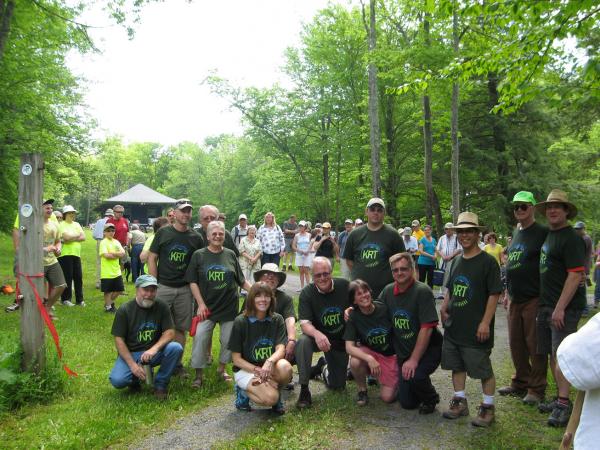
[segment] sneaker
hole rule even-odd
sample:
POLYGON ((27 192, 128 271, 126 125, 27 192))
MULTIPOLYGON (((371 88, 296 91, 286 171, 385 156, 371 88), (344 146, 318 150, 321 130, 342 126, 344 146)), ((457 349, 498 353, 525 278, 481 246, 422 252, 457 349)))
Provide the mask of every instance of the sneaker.
POLYGON ((468 403, 466 398, 458 397, 453 397, 449 404, 449 409, 443 412, 443 417, 449 419, 456 419, 460 417, 469 415, 468 403))
POLYGON ((279 415, 284 415, 286 411, 282 400, 280 395, 280 397, 277 403, 274 405, 271 408, 273 412, 279 415))
POLYGON ((161 401, 165 401, 166 400, 168 396, 168 392, 167 389, 155 388, 154 391, 154 396, 157 400, 161 401))
POLYGON ((365 406, 367 405, 369 400, 367 391, 359 391, 357 397, 357 399, 356 404, 359 406, 365 406))
POLYGON ((85 301, 81 301, 81 302, 74 304, 77 306, 82 307, 86 307, 86 305, 85 301))
POLYGON ((310 379, 315 379, 319 378, 322 374, 322 370, 323 368, 326 364, 326 360, 324 356, 321 356, 318 360, 316 365, 312 367, 311 366, 310 379))
POLYGON ((282 267, 282 271, 281 269, 282 272, 286 272, 286 267, 284 264, 282 267))
POLYGON ((296 405, 298 409, 303 409, 308 408, 312 406, 312 398, 311 393, 308 388, 304 389, 301 389, 296 405))
POLYGON ((115 310, 114 304, 109 305, 111 306, 105 306, 104 308, 104 312, 107 313, 116 313, 116 308, 115 310))
POLYGON ((243 411, 249 412, 252 410, 250 404, 250 400, 245 391, 236 384, 234 388, 235 395, 236 397, 234 403, 236 409, 243 411))
POLYGON ((495 405, 489 405, 481 403, 478 409, 478 413, 476 417, 471 421, 472 425, 479 427, 488 427, 494 422, 495 418, 495 405))
POLYGON ((329 372, 327 364, 325 364, 322 369, 321 373, 321 377, 326 387, 329 387, 329 379, 328 381, 329 372))
POLYGON ((524 390, 515 388, 512 386, 506 386, 499 389, 498 388, 498 393, 502 396, 512 396, 522 398, 528 393, 524 390))
POLYGON ((572 407, 572 403, 570 402, 566 405, 562 404, 557 401, 555 407, 552 411, 549 417, 547 422, 549 426, 558 427, 565 427, 568 423, 570 418, 572 407))
POLYGON ((427 402, 423 402, 419 407, 419 414, 424 415, 430 414, 434 412, 436 408, 436 405, 440 402, 439 397, 440 396, 436 396, 436 398, 431 399, 433 400, 428 400, 427 402))
POLYGON ((60 303, 64 306, 72 307, 76 305, 75 304, 68 300, 67 300, 60 303))
POLYGON ((522 400, 524 404, 531 406, 536 406, 540 404, 542 400, 542 398, 541 398, 535 394, 532 393, 528 393, 522 400))
POLYGON ((538 404, 538 411, 542 413, 550 413, 553 411, 557 404, 557 398, 555 397, 551 400, 546 402, 542 402, 538 404))
POLYGON ((10 312, 14 312, 20 309, 20 304, 16 302, 14 303, 10 305, 5 308, 5 312, 9 313, 10 312))

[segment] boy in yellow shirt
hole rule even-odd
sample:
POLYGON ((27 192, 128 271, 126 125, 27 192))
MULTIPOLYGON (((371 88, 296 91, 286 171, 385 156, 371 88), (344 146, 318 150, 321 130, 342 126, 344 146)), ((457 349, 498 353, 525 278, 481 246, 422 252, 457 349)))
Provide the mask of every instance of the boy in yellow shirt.
POLYGON ((115 225, 107 222, 104 226, 104 239, 100 242, 99 249, 99 254, 101 258, 101 290, 104 294, 105 312, 110 313, 115 313, 116 311, 114 300, 124 291, 124 287, 119 260, 125 255, 125 251, 119 241, 114 239, 115 225))

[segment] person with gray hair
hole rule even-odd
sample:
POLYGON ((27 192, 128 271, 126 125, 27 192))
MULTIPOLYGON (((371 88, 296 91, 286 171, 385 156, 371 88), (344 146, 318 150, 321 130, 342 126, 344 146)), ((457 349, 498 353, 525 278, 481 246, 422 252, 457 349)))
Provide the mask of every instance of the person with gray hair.
POLYGON ((224 223, 220 221, 213 221, 208 224, 206 231, 208 246, 195 251, 185 274, 185 280, 189 285, 197 307, 195 333, 192 351, 191 366, 195 369, 196 375, 191 387, 200 388, 203 382, 203 369, 209 366, 208 357, 208 350, 215 325, 219 322, 220 328, 220 345, 219 365, 217 371, 220 379, 224 381, 232 381, 230 375, 225 371, 225 367, 231 360, 231 352, 228 348, 233 322, 238 313, 239 304, 238 287, 249 290, 251 285, 245 278, 235 253, 231 250, 224 247, 225 231, 224 223))

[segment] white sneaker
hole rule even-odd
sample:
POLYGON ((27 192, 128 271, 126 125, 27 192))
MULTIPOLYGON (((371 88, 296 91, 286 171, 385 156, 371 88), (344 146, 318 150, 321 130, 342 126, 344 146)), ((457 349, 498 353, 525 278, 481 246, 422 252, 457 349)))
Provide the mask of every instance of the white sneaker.
POLYGON ((76 305, 75 304, 68 300, 60 303, 64 306, 72 307, 76 305))
POLYGON ((76 306, 85 307, 86 305, 85 301, 81 301, 83 302, 76 304, 76 306))

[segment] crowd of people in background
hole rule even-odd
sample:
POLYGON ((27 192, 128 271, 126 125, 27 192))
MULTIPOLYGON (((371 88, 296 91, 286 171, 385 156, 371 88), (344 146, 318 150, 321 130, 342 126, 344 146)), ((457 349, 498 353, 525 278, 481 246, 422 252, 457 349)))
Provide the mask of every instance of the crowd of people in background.
MULTIPOLYGON (((570 415, 569 382, 555 359, 562 341, 577 330, 578 321, 588 308, 585 291, 594 267, 596 284, 594 307, 600 302, 600 251, 593 255, 593 245, 583 222, 570 225, 578 210, 563 191, 553 189, 545 202, 536 203, 531 192, 519 191, 512 200, 517 226, 503 248, 496 233, 480 224, 476 213, 462 212, 456 224, 446 222, 443 235, 435 237, 431 226, 416 219, 398 231, 384 222, 386 209, 383 199, 371 198, 365 208, 366 221, 347 218, 339 235, 328 221, 312 223, 292 215, 279 226, 273 211, 265 213, 262 224, 249 224, 246 213, 239 214, 237 223, 229 232, 218 209, 211 204, 199 208, 199 224, 192 227, 193 205, 188 199, 178 200, 164 217, 154 220, 150 237, 125 218, 122 204, 106 210, 92 229, 96 245, 96 286, 104 295, 104 312, 116 314, 112 331, 119 356, 109 378, 114 386, 140 390, 140 383, 153 377, 152 366, 161 366, 153 382, 157 398, 166 399, 171 375, 190 376, 181 360, 189 332, 193 337, 191 365, 195 372, 191 387, 202 389, 206 369, 212 364, 212 332, 218 323, 220 346, 217 371, 220 380, 235 383, 236 409, 251 410, 251 403, 270 406, 277 413, 285 412, 280 389, 292 388, 293 364, 297 366, 300 391, 296 406, 306 408, 313 404, 309 380, 320 377, 331 390, 343 389, 350 373, 358 388, 357 405, 368 404, 367 377, 374 377, 380 384, 380 398, 385 402, 399 401, 402 407, 430 415, 441 400, 429 376, 440 366, 450 371, 454 393, 442 417, 453 419, 469 415, 465 389, 467 376, 481 381, 482 399, 472 425, 486 427, 494 423, 496 381, 490 357, 494 342, 494 316, 499 302, 509 308, 508 320, 511 355, 516 370, 511 383, 497 392, 515 396, 549 414, 548 424, 565 427, 570 415), (297 270, 300 280, 298 311, 294 309, 292 298, 281 289, 288 274, 297 270), (136 287, 135 299, 118 307, 114 302, 124 291, 124 274, 136 287), (548 361, 557 386, 557 396, 549 401, 546 396, 548 361), (535 222, 535 211, 546 217, 548 227, 535 222), (312 354, 324 353, 314 367, 312 354), (233 379, 226 368, 233 361, 233 379), (438 317, 435 299, 442 300, 438 317), (340 277, 332 276, 338 264, 340 277), (245 303, 239 310, 240 293, 245 303), (297 322, 302 333, 296 336, 297 322)), ((44 202, 44 272, 48 285, 44 302, 49 315, 53 317, 58 298, 64 306, 85 306, 82 278, 81 242, 86 238, 72 205, 64 206, 60 214, 53 214, 53 199, 44 202)), ((12 234, 17 249, 19 232, 12 234)), ((17 302, 6 311, 19 309, 17 302)))

